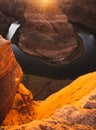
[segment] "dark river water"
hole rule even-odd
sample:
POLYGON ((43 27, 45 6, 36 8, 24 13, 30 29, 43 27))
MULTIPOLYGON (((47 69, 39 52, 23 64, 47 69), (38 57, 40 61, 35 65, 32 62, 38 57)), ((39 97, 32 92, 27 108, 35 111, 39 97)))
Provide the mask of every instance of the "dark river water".
MULTIPOLYGON (((44 62, 44 61, 32 56, 25 53, 16 46, 17 45, 11 44, 14 53, 17 60, 21 66, 24 72, 24 73, 33 74, 41 76, 45 76, 46 77, 62 79, 63 78, 75 78, 79 76, 80 75, 90 72, 95 71, 96 67, 96 39, 94 35, 90 33, 86 33, 88 32, 81 30, 77 32, 78 36, 82 39, 84 46, 84 52, 82 56, 76 61, 73 63, 72 63, 65 65, 58 65, 60 64, 55 65, 49 64, 46 62, 44 62)), ((16 30, 19 26, 20 28, 20 24, 16 23, 13 23, 12 26, 10 26, 7 39, 10 40, 11 40, 13 36, 12 33, 13 27, 15 31, 14 30, 14 34, 16 30)))

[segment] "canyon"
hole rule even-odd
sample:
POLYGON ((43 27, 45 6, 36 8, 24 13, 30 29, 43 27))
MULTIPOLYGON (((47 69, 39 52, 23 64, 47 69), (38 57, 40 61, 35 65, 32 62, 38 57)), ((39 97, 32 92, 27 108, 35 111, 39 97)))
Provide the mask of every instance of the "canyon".
POLYGON ((95 130, 96 128, 96 73, 95 71, 81 76, 76 79, 65 79, 61 80, 57 79, 52 80, 45 77, 32 76, 24 74, 23 81, 22 79, 23 73, 22 69, 16 60, 13 52, 11 43, 9 42, 15 41, 17 46, 24 52, 28 54, 38 58, 49 64, 54 65, 67 65, 77 60, 81 57, 83 48, 78 43, 78 39, 75 28, 74 29, 74 24, 79 24, 79 28, 83 26, 90 30, 95 38, 96 34, 96 1, 94 0, 91 1, 87 0, 68 0, 62 1, 64 0, 55 1, 54 7, 52 1, 47 7, 42 9, 41 7, 40 0, 35 1, 29 0, 30 1, 24 0, 0 0, 0 36, 0 55, 0 130, 4 129, 5 130, 25 130, 55 130, 59 129, 64 130, 82 130, 95 130), (5 40, 9 27, 13 23, 17 21, 18 19, 21 25, 12 40, 12 41, 5 40), (30 90, 27 89, 22 82, 29 86, 30 90), (79 54, 77 49, 81 47, 79 54), (73 57, 70 56, 73 55, 73 57))
POLYGON ((40 130, 55 129, 67 129, 78 130, 82 129, 87 130, 93 129, 94 130, 96 129, 96 88, 96 72, 91 73, 81 76, 74 81, 70 84, 56 93, 53 94, 46 99, 42 101, 34 101, 33 95, 32 94, 24 85, 20 83, 20 80, 22 76, 22 71, 15 59, 13 53, 11 46, 9 42, 0 37, 0 53, 1 51, 0 66, 2 71, 0 73, 0 104, 1 102, 0 111, 0 118, 1 124, 0 129, 13 130, 19 129, 22 130, 27 129, 25 130, 34 129, 40 130), (7 55, 7 57, 3 54, 8 54, 10 59, 8 63, 6 62, 8 57, 7 55), (3 69, 3 66, 9 66, 10 64, 10 67, 5 67, 6 69, 7 70, 3 69), (1 57, 5 56, 5 58, 1 57), (9 90, 11 89, 12 91, 9 90), (2 109, 3 106, 3 111, 2 109))

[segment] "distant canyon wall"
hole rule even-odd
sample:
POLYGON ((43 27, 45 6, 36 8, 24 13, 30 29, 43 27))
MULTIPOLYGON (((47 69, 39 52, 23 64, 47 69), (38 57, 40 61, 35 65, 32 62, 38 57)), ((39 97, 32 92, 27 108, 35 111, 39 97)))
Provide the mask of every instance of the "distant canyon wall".
POLYGON ((67 15, 69 20, 71 20, 71 21, 80 23, 88 27, 92 30, 93 30, 94 33, 96 33, 96 1, 94 0, 89 1, 91 0, 60 0, 59 5, 60 9, 64 12, 63 13, 67 15))

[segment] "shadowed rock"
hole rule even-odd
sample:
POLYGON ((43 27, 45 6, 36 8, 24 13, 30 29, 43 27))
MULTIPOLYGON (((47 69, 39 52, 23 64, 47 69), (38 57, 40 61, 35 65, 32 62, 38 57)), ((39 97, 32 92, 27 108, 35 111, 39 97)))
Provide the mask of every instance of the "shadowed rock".
POLYGON ((75 22, 82 24, 86 26, 91 29, 95 34, 96 32, 96 0, 91 0, 93 1, 87 0, 76 0, 78 1, 74 0, 69 1, 71 0, 60 0, 58 3, 59 6, 63 12, 63 13, 67 15, 69 20, 75 22))
POLYGON ((23 21, 24 16, 23 16, 26 9, 26 0, 2 0, 4 1, 0 0, 0 10, 7 16, 12 17, 16 19, 21 19, 19 20, 23 21))
POLYGON ((10 25, 13 20, 13 19, 8 17, 3 14, 4 13, 0 11, 0 35, 5 36, 10 25))

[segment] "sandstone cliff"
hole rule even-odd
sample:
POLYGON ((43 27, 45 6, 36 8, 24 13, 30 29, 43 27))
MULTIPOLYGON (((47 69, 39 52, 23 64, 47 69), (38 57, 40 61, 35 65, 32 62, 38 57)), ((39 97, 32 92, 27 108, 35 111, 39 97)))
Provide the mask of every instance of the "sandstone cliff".
POLYGON ((22 71, 19 65, 16 61, 14 57, 14 55, 12 51, 12 49, 10 45, 9 41, 7 41, 0 36, 0 124, 4 118, 9 111, 13 102, 14 98, 14 97, 16 93, 17 92, 21 77, 22 77, 22 71))

